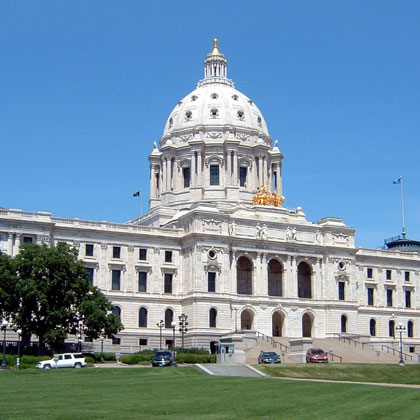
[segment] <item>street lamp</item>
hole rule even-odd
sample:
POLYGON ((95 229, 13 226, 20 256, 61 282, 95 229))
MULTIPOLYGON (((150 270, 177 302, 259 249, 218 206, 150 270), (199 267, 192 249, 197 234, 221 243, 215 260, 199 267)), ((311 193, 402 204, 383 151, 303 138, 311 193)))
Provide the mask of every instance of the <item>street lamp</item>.
POLYGON ((189 324, 187 320, 189 316, 183 313, 179 316, 178 315, 179 323, 179 332, 181 333, 182 343, 182 349, 184 349, 184 336, 187 331, 188 333, 188 329, 187 327, 189 324))
POLYGON ((171 326, 173 329, 173 363, 172 361, 173 366, 176 366, 176 359, 175 342, 175 330, 177 323, 174 321, 171 322, 171 326))
POLYGON ((101 343, 101 351, 100 362, 103 363, 104 363, 104 354, 103 349, 105 338, 102 336, 100 336, 99 340, 101 343))
POLYGON ((399 334, 400 338, 400 356, 399 365, 401 366, 405 366, 405 364, 403 358, 403 348, 402 337, 402 333, 406 331, 406 328, 404 324, 400 322, 396 328, 396 330, 399 334))
POLYGON ((78 352, 81 352, 82 350, 82 322, 79 322, 79 327, 78 344, 78 352))
POLYGON ((159 333, 160 340, 159 349, 162 349, 162 330, 164 326, 164 322, 165 321, 161 320, 155 325, 159 328, 160 332, 159 330, 160 335, 159 333))
POLYGON ((2 370, 6 370, 6 355, 5 357, 6 351, 6 331, 9 324, 7 320, 3 319, 2 323, 2 327, 1 327, 4 332, 3 345, 3 355, 1 367, 2 370))
POLYGON ((19 328, 16 332, 18 335, 17 356, 16 363, 16 369, 19 370, 20 360, 20 348, 21 338, 22 330, 20 329, 19 328))

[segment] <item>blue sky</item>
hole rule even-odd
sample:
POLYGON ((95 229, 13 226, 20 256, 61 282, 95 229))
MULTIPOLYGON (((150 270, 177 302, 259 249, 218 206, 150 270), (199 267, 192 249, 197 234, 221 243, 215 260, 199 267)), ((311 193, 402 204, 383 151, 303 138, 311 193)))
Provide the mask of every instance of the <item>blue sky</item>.
POLYGON ((380 247, 384 239, 401 233, 400 187, 392 184, 394 178, 403 175, 408 237, 420 240, 419 138, 420 134, 420 1, 353 0, 349 1, 227 1, 53 0, 35 1, 1 0, 0 5, 0 153, 1 163, 0 206, 31 211, 51 211, 54 216, 123 222, 139 216, 139 201, 131 195, 141 187, 143 191, 143 209, 148 208, 149 171, 147 158, 154 142, 159 140, 169 113, 178 100, 194 89, 203 72, 203 60, 212 47, 212 38, 219 37, 219 47, 229 61, 228 76, 234 80, 238 89, 254 100, 263 113, 273 139, 277 139, 284 156, 283 182, 286 208, 302 207, 309 220, 314 221, 327 216, 342 217, 347 225, 356 228, 357 246, 380 247))

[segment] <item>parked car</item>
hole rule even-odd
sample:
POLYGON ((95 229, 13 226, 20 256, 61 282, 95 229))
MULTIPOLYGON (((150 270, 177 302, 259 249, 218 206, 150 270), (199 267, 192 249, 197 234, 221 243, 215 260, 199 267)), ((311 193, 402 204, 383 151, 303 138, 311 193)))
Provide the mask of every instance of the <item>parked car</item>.
POLYGON ((67 368, 81 368, 86 366, 87 364, 84 357, 81 353, 66 353, 54 355, 52 359, 39 362, 36 366, 37 369, 44 369, 67 368))
POLYGON ((172 355, 170 351, 157 351, 154 356, 152 360, 152 366, 156 366, 160 367, 165 366, 171 366, 172 364, 172 355))
POLYGON ((261 352, 258 358, 258 363, 260 364, 267 363, 271 363, 276 364, 281 363, 281 360, 279 355, 275 352, 261 352))
POLYGON ((323 350, 319 348, 309 348, 306 354, 306 362, 309 363, 328 363, 328 354, 323 350))

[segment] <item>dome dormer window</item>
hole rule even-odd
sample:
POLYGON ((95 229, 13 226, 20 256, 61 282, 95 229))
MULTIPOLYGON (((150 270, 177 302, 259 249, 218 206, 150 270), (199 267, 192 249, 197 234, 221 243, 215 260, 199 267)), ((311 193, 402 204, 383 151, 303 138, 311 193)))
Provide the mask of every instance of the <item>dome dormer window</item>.
POLYGON ((232 98, 233 100, 238 101, 239 98, 238 95, 233 95, 232 98))
POLYGON ((195 95, 194 95, 191 97, 191 101, 195 101, 199 98, 195 95))
POLYGON ((173 124, 173 118, 170 118, 168 124, 169 122, 169 128, 172 128, 173 124))
POLYGON ((218 98, 218 94, 216 93, 212 93, 211 96, 212 99, 217 99, 218 98))
POLYGON ((186 111, 185 115, 185 119, 186 121, 190 121, 192 118, 192 112, 190 111, 186 111))
POLYGON ((219 115, 219 113, 217 109, 216 108, 212 108, 214 109, 211 109, 210 114, 211 118, 217 118, 219 115))
POLYGON ((244 112, 245 111, 240 110, 237 112, 237 116, 239 120, 243 121, 245 119, 244 112))
POLYGON ((257 122, 259 126, 262 126, 262 120, 261 116, 258 116, 257 118, 257 122))

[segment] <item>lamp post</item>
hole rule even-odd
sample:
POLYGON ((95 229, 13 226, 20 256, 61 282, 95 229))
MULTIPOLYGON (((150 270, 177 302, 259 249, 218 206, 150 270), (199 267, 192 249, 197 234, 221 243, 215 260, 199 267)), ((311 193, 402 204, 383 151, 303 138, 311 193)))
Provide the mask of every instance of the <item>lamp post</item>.
POLYGON ((173 329, 173 362, 172 361, 173 366, 176 366, 176 359, 175 342, 175 329, 177 324, 174 320, 171 324, 171 326, 173 329))
POLYGON ((22 330, 20 329, 19 328, 16 332, 18 335, 17 356, 16 363, 16 369, 19 370, 20 360, 20 348, 21 338, 22 330))
POLYGON ((160 339, 159 344, 160 342, 159 346, 159 349, 162 349, 162 330, 164 326, 164 322, 165 321, 161 320, 155 325, 159 328, 160 332, 159 330, 159 337, 160 339))
POLYGON ((188 317, 186 314, 182 313, 179 317, 178 315, 179 323, 179 332, 181 333, 182 345, 182 349, 184 349, 184 336, 187 331, 188 333, 188 329, 187 326, 189 325, 188 320, 187 322, 188 317))
POLYGON ((105 338, 102 336, 100 336, 99 340, 101 343, 101 351, 100 362, 103 363, 104 363, 104 354, 103 349, 105 338))
POLYGON ((82 322, 79 322, 79 327, 78 344, 78 352, 81 352, 82 350, 82 322))
POLYGON ((400 322, 396 328, 396 330, 399 334, 400 338, 400 356, 399 365, 401 366, 405 366, 405 364, 403 358, 403 348, 402 337, 402 333, 406 331, 406 328, 404 324, 400 322))
POLYGON ((1 327, 4 332, 3 345, 3 354, 1 368, 2 370, 6 370, 6 355, 5 357, 6 351, 6 331, 9 324, 7 320, 3 319, 2 323, 2 327, 1 327))

